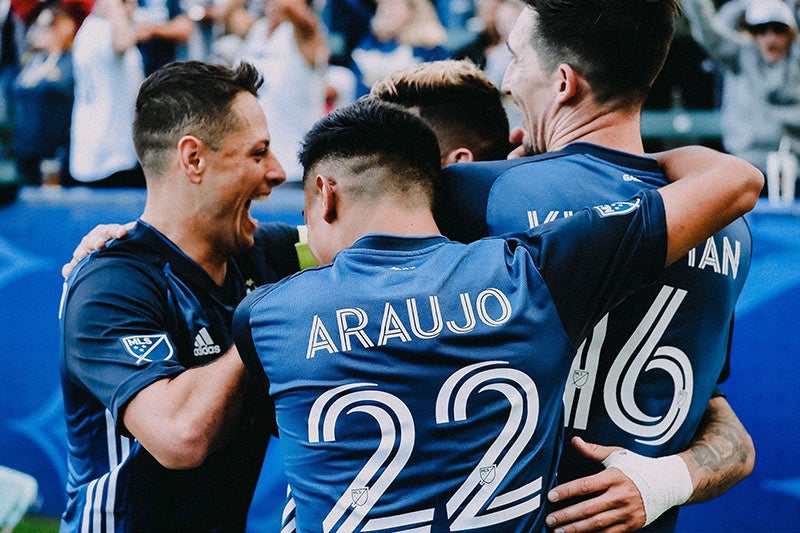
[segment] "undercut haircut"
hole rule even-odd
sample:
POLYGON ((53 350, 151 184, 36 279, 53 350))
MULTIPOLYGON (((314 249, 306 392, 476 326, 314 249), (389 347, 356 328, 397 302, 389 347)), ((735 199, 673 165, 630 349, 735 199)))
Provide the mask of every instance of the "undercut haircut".
POLYGON ((588 81, 597 102, 615 108, 627 108, 642 104, 666 59, 674 33, 675 21, 680 9, 679 0, 525 0, 526 4, 538 14, 536 38, 531 42, 539 54, 543 69, 551 72, 561 63, 567 63, 588 81))
POLYGON ((509 123, 499 90, 485 75, 481 69, 468 60, 444 60, 424 63, 396 71, 374 85, 371 90, 370 97, 416 109, 421 117, 432 127, 437 136, 443 156, 460 146, 469 149, 477 160, 497 160, 506 158, 511 149, 509 141, 509 123))
POLYGON ((186 135, 192 135, 201 140, 213 150, 219 150, 223 139, 230 133, 240 127, 240 117, 232 112, 232 102, 241 93, 246 92, 256 96, 264 80, 255 67, 248 63, 242 63, 233 69, 224 66, 197 61, 171 62, 152 74, 143 82, 137 97, 133 130, 134 147, 147 177, 158 177, 165 171, 179 140, 186 135))
POLYGON ((298 156, 304 170, 304 181, 313 177, 315 170, 324 165, 346 170, 347 175, 341 177, 345 188, 361 201, 367 202, 374 198, 388 194, 395 195, 401 200, 410 195, 422 194, 432 207, 434 189, 437 185, 440 169, 439 148, 435 134, 421 118, 396 105, 369 98, 363 98, 354 103, 336 110, 315 123, 305 136, 298 156))

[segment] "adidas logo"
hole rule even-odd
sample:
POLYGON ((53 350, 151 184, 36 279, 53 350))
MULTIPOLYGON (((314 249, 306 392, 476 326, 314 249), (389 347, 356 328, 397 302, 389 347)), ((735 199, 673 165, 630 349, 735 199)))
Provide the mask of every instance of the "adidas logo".
POLYGON ((219 345, 215 344, 210 335, 205 327, 203 327, 196 336, 194 344, 194 354, 196 357, 220 353, 221 349, 219 345))

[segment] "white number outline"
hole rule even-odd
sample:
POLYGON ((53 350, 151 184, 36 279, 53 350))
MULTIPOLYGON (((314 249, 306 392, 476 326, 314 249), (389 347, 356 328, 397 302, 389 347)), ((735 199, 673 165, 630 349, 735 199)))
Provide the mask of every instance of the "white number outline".
MULTIPOLYGON (((467 420, 467 402, 474 394, 489 391, 499 392, 508 399, 510 406, 508 418, 502 430, 481 459, 446 504, 448 518, 452 519, 451 530, 457 531, 495 525, 534 511, 541 506, 542 476, 522 487, 503 493, 498 493, 502 482, 533 437, 538 422, 539 406, 538 390, 532 379, 525 373, 509 367, 506 361, 488 361, 471 365, 456 372, 447 379, 439 391, 436 404, 436 424, 444 424, 467 420), (494 477, 489 481, 480 474, 486 468, 492 468, 494 477), (490 510, 503 509, 480 514, 483 509, 490 510)), ((375 383, 355 383, 334 388, 321 395, 313 404, 308 421, 309 443, 336 442, 335 425, 341 415, 359 412, 369 414, 379 423, 381 438, 378 447, 340 497, 323 522, 323 531, 354 531, 407 463, 414 446, 415 432, 412 414, 404 402, 394 395, 377 390, 375 383), (352 493, 360 490, 368 490, 368 498, 361 504, 355 505, 352 493), (385 467, 384 471, 373 480, 378 472, 385 467)), ((432 508, 399 515, 368 520, 362 531, 375 531, 380 529, 416 526, 415 531, 429 531, 434 512, 432 508)))
MULTIPOLYGON (((688 291, 664 285, 637 327, 613 361, 603 387, 603 399, 606 410, 611 420, 621 429, 636 437, 636 442, 652 446, 663 444, 673 437, 688 416, 694 389, 693 371, 689 357, 681 350, 672 346, 657 346, 686 296, 688 291), (673 397, 667 412, 659 416, 646 415, 638 406, 634 396, 636 382, 644 373, 656 369, 664 370, 673 380, 673 397)), ((578 429, 586 429, 589 410, 595 384, 596 371, 607 331, 608 314, 594 327, 583 370, 580 366, 580 358, 585 346, 585 340, 577 352, 564 393, 565 425, 570 426, 569 419, 578 388, 582 389, 571 427, 578 429), (573 381, 576 371, 585 370, 591 373, 586 383, 579 387, 573 381)))
POLYGON ((497 494, 500 485, 533 436, 538 421, 539 405, 537 387, 527 374, 512 368, 479 369, 492 365, 508 365, 506 361, 489 361, 472 365, 453 374, 441 388, 436 405, 436 423, 441 424, 467 420, 466 407, 470 396, 476 391, 480 393, 490 390, 500 392, 509 400, 510 408, 508 419, 501 432, 463 483, 446 504, 448 518, 452 518, 450 531, 458 531, 495 525, 531 512, 540 507, 541 477, 522 487, 503 494, 497 494), (496 478, 490 483, 484 482, 481 469, 494 466, 496 478), (503 506, 503 510, 480 514, 482 509, 491 510, 503 506))
POLYGON ((347 410, 346 414, 361 412, 371 415, 378 423, 381 433, 379 446, 339 498, 336 504, 323 521, 323 531, 329 532, 344 518, 338 531, 353 531, 364 519, 369 511, 406 464, 414 446, 415 432, 412 416, 406 405, 394 395, 374 389, 378 385, 371 383, 357 383, 337 387, 321 395, 313 404, 308 421, 309 443, 320 443, 320 423, 322 427, 322 441, 327 442, 336 442, 335 423, 343 411, 347 410), (361 491, 367 489, 366 502, 357 505, 353 498, 354 491, 361 491), (399 430, 399 444, 395 446, 397 437, 396 422, 399 430), (373 481, 379 470, 384 467, 384 471, 373 481), (370 390, 350 390, 357 388, 370 388, 370 390))

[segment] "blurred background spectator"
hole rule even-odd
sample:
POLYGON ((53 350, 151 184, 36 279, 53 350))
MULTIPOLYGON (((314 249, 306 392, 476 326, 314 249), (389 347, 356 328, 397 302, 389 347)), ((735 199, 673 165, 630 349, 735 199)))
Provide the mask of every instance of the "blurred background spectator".
POLYGON ((259 101, 266 114, 271 140, 271 148, 283 166, 289 182, 299 182, 302 177, 302 170, 296 155, 305 132, 324 114, 325 96, 325 75, 329 54, 328 48, 319 18, 306 0, 263 0, 263 14, 258 18, 252 18, 250 25, 242 24, 240 31, 245 29, 242 45, 237 55, 237 60, 251 62, 264 76, 264 83, 259 91, 259 101))
MULTIPOLYGON (((69 166, 62 165, 63 183, 71 184, 70 167, 79 184, 137 186, 143 182, 130 143, 120 141, 128 136, 132 99, 143 76, 171 60, 196 59, 230 64, 243 60, 255 63, 267 80, 259 97, 268 117, 275 152, 287 168, 290 179, 300 176, 295 154, 302 135, 317 117, 368 92, 372 84, 392 71, 425 61, 449 58, 470 58, 498 88, 511 56, 504 41, 523 4, 516 0, 114 0, 113 16, 101 14, 105 0, 63 0, 0 0, 0 176, 5 163, 17 162, 25 183, 38 183, 37 158, 64 160, 66 147, 73 141, 69 166), (55 99, 44 97, 46 83, 52 83, 54 74, 43 74, 60 53, 56 71, 68 78, 68 38, 51 40, 58 51, 30 43, 44 40, 37 18, 46 9, 47 13, 67 12, 82 31, 72 51, 76 89, 70 136, 46 134, 46 143, 31 142, 38 128, 64 126, 65 105, 54 111, 55 99), (16 131, 13 111, 27 118, 16 131), (57 142, 60 149, 57 156, 45 145, 57 142), (18 77, 23 57, 26 72, 18 77), (46 115, 48 125, 35 123, 46 115), (17 93, 25 100, 14 104, 17 93)), ((800 129, 799 62, 794 13, 800 9, 796 1, 765 0, 682 0, 688 17, 680 19, 669 57, 645 104, 645 111, 689 111, 689 119, 702 121, 704 137, 678 137, 674 128, 661 138, 662 125, 645 140, 652 151, 688 142, 699 142, 730 151, 764 168, 764 153, 776 149, 782 137, 796 138, 800 129), (746 11, 759 5, 783 12, 777 20, 747 24, 746 11), (704 115, 691 115, 692 110, 710 111, 704 115)), ((511 127, 519 125, 519 111, 505 98, 511 127)))
POLYGON ((134 15, 138 33, 138 45, 144 62, 145 74, 148 75, 167 63, 180 59, 186 59, 178 51, 183 50, 185 55, 185 47, 193 33, 195 28, 194 23, 184 11, 180 0, 139 0, 139 6, 134 15))
POLYGON ((721 99, 721 129, 724 148, 731 153, 745 159, 765 172, 767 153, 777 150, 782 138, 788 136, 796 142, 800 140, 800 48, 797 42, 797 22, 792 8, 781 0, 732 0, 716 11, 712 0, 682 0, 684 12, 690 23, 693 36, 715 61, 723 76, 721 99))
POLYGON ((511 58, 511 54, 506 45, 508 34, 523 5, 519 0, 476 0, 476 16, 469 20, 470 29, 478 34, 467 44, 454 51, 452 55, 453 59, 468 59, 485 71, 488 78, 495 86, 500 87, 505 70, 511 58))
POLYGON ((692 37, 689 25, 684 16, 677 21, 675 35, 663 68, 653 85, 645 103, 645 109, 654 110, 665 110, 679 107, 692 110, 707 110, 718 108, 720 101, 721 81, 716 65, 706 52, 692 37))
POLYGON ((74 97, 74 86, 71 50, 76 30, 76 22, 68 13, 58 6, 43 8, 28 32, 29 49, 22 61, 23 65, 13 85, 14 131, 14 157, 17 173, 24 184, 40 184, 42 180, 42 166, 47 167, 47 174, 59 182, 69 180, 67 175, 71 116, 74 97))
POLYGON ((372 84, 386 76, 396 69, 403 68, 425 61, 444 59, 450 56, 444 47, 447 38, 447 34, 436 13, 432 4, 427 0, 378 0, 376 10, 370 24, 370 31, 353 50, 351 54, 351 66, 358 81, 356 96, 368 94, 372 84))
POLYGON ((369 32, 370 22, 376 10, 376 0, 326 0, 322 14, 329 32, 329 44, 331 51, 331 64, 349 66, 351 54, 353 50, 369 32))
POLYGON ((80 184, 103 187, 145 187, 144 177, 133 146, 132 129, 136 96, 144 75, 142 58, 137 46, 137 31, 132 18, 137 6, 136 0, 97 0, 91 13, 82 24, 76 36, 73 49, 75 94, 71 133, 70 172, 80 184))
POLYGON ((23 21, 11 8, 11 0, 0 0, 0 20, 2 24, 0 31, 0 122, 3 126, 4 134, 0 139, 7 143, 11 138, 10 124, 12 124, 11 89, 20 68, 20 54, 25 48, 25 27, 23 21))

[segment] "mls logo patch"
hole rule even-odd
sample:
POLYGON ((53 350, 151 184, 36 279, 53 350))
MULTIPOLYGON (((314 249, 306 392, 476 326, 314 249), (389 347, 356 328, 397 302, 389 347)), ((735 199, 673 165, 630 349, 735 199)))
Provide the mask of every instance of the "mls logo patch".
POLYGON ((625 215, 639 208, 640 204, 640 200, 638 199, 634 202, 622 201, 609 204, 594 206, 594 208, 598 213, 598 214, 603 217, 625 215))
POLYGON ((583 387, 589 380, 590 372, 583 370, 574 370, 572 377, 572 381, 573 385, 579 388, 583 387))
POLYGON ((368 496, 369 490, 367 487, 351 489, 352 507, 361 506, 366 504, 368 500, 368 496))
POLYGON ((679 391, 678 396, 678 405, 679 407, 683 407, 687 399, 688 395, 688 394, 687 390, 683 389, 679 391))
POLYGON ((172 358, 174 350, 171 344, 167 338, 166 334, 159 334, 157 335, 129 336, 120 339, 128 354, 135 358, 137 366, 145 362, 150 362, 154 360, 168 360, 172 358))
POLYGON ((479 474, 481 479, 480 484, 482 485, 491 484, 495 480, 496 476, 496 465, 492 465, 487 467, 479 467, 479 474))

